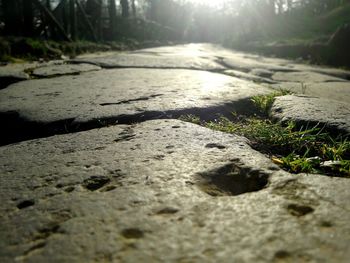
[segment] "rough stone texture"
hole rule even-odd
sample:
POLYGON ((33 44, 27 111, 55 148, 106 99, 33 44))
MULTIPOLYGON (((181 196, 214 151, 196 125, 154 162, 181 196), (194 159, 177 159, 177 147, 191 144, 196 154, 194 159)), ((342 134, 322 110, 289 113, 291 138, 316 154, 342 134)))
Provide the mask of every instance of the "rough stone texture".
POLYGON ((29 79, 29 75, 24 72, 23 73, 23 68, 21 68, 15 67, 11 65, 8 65, 4 66, 0 66, 0 89, 6 88, 8 86, 13 83, 29 79))
POLYGON ((276 82, 267 78, 260 77, 252 74, 246 73, 240 71, 234 70, 225 70, 223 73, 227 75, 242 79, 244 79, 250 81, 261 83, 275 84, 276 82))
MULTIPOLYGON (((348 262, 350 255, 350 205, 349 178, 340 178, 317 175, 292 175, 282 171, 266 157, 250 148, 247 139, 176 120, 146 120, 164 118, 171 118, 190 113, 206 118, 218 113, 245 112, 252 110, 250 100, 252 96, 272 92, 267 88, 251 82, 256 81, 285 87, 294 83, 270 80, 271 73, 286 72, 296 80, 304 82, 304 72, 318 72, 316 80, 321 82, 306 83, 306 89, 302 90, 299 82, 297 89, 313 96, 333 98, 332 100, 301 96, 286 96, 277 98, 272 108, 272 117, 284 120, 291 119, 314 123, 320 122, 339 130, 350 132, 350 118, 348 83, 343 81, 350 76, 349 71, 300 64, 290 61, 242 53, 207 44, 191 44, 147 49, 126 53, 110 53, 93 57, 85 55, 75 60, 108 67, 136 67, 132 69, 105 69, 68 76, 20 82, 0 91, 0 117, 2 124, 2 137, 20 133, 18 143, 0 147, 0 262, 238 262, 348 262), (92 130, 21 142, 25 139, 87 129, 92 130), (336 76, 344 82, 329 82, 330 76, 336 76), (37 129, 47 129, 52 128, 51 133, 40 134, 37 129), (154 67, 163 69, 134 69, 141 67, 154 67), (37 133, 31 137, 25 135, 32 132, 37 133), (119 125, 97 129, 111 124, 119 125)), ((22 67, 20 72, 31 71, 40 66, 47 67, 39 70, 63 72, 62 61, 22 67)))
POLYGON ((348 247, 350 241, 349 206, 349 180, 344 178, 331 178, 315 175, 290 175, 281 171, 262 155, 250 149, 244 138, 212 131, 202 127, 174 120, 146 122, 131 126, 123 125, 25 142, 0 148, 0 159, 2 174, 0 178, 0 196, 2 201, 0 207, 0 261, 49 262, 262 262, 347 262, 350 255, 348 247))
POLYGON ((271 78, 271 76, 275 73, 269 70, 256 68, 256 69, 251 70, 250 73, 251 74, 265 78, 271 78))
POLYGON ((212 60, 191 55, 153 55, 128 53, 128 54, 120 53, 122 54, 109 55, 104 57, 86 58, 78 58, 71 61, 73 63, 89 63, 93 64, 98 65, 105 68, 118 68, 122 67, 137 68, 168 68, 166 69, 174 68, 189 69, 212 70, 221 70, 225 68, 220 65, 212 60))
POLYGON ((337 101, 321 98, 291 95, 277 97, 271 109, 271 116, 283 121, 292 120, 305 123, 310 122, 311 124, 320 123, 322 128, 323 124, 332 129, 340 130, 346 133, 350 134, 350 109, 349 104, 337 101))
POLYGON ((297 82, 309 83, 330 82, 342 82, 346 81, 346 80, 322 74, 313 72, 309 72, 303 71, 305 72, 279 72, 275 73, 272 77, 272 79, 276 81, 297 82))
POLYGON ((89 64, 85 64, 83 63, 81 64, 72 64, 52 65, 40 67, 39 67, 33 70, 33 75, 37 77, 50 77, 62 75, 71 75, 78 74, 84 72, 94 71, 102 69, 101 68, 101 67, 89 64))
MULTIPOLYGON (((62 120, 73 119, 77 123, 84 123, 100 119, 114 118, 119 116, 132 115, 148 112, 157 112, 158 116, 164 116, 163 112, 176 111, 185 111, 189 109, 208 109, 218 107, 223 108, 227 105, 244 100, 248 101, 251 96, 268 93, 270 90, 259 85, 235 78, 220 74, 201 71, 184 70, 140 69, 114 69, 86 73, 76 76, 67 76, 49 79, 33 80, 15 84, 11 88, 0 91, 0 112, 18 112, 20 117, 30 121, 48 123, 62 120)), ((236 109, 231 106, 230 111, 236 109)))
POLYGON ((242 53, 235 52, 230 55, 223 57, 222 61, 225 66, 238 70, 243 70, 241 71, 249 72, 255 69, 262 69, 270 71, 278 71, 289 72, 296 71, 293 66, 290 62, 286 60, 280 59, 267 58, 255 55, 249 55, 242 53))
POLYGON ((294 93, 306 95, 311 96, 315 96, 328 99, 350 103, 350 82, 337 82, 315 83, 309 83, 287 82, 283 82, 276 84, 269 84, 268 87, 273 88, 278 90, 281 89, 288 90, 294 93))
POLYGON ((298 64, 297 64, 295 68, 296 69, 300 71, 310 71, 335 77, 340 78, 347 80, 350 80, 350 71, 342 69, 337 68, 333 68, 321 66, 312 65, 298 64))

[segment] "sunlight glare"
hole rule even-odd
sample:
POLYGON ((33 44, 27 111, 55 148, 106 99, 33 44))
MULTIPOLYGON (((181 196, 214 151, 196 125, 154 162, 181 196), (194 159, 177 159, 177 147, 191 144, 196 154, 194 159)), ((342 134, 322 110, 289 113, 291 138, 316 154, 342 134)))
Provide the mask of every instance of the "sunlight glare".
POLYGON ((218 7, 222 5, 226 0, 188 0, 188 1, 198 5, 203 5, 213 7, 218 7))

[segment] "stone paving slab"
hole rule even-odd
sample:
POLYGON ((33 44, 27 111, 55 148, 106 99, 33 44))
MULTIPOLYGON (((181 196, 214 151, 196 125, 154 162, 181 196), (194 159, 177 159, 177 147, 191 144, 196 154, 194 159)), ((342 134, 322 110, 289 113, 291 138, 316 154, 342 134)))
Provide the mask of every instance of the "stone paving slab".
POLYGON ((338 130, 350 134, 350 107, 348 103, 328 99, 304 96, 300 95, 289 95, 285 96, 277 97, 271 109, 271 115, 272 117, 283 121, 292 120, 299 122, 315 124, 320 123, 320 128, 324 125, 334 130, 338 130))
POLYGON ((240 71, 234 70, 225 70, 223 73, 228 75, 231 76, 242 79, 259 83, 277 84, 276 83, 278 82, 266 78, 254 75, 249 73, 245 73, 240 71))
POLYGON ((34 76, 43 78, 44 77, 53 77, 63 75, 75 75, 80 73, 85 72, 100 70, 102 68, 101 67, 89 64, 82 63, 80 64, 71 64, 51 65, 47 66, 39 67, 33 70, 33 74, 34 76))
POLYGON ((310 83, 318 83, 323 82, 321 83, 330 82, 347 82, 344 79, 318 73, 305 71, 303 72, 279 72, 275 73, 272 77, 272 79, 276 81, 287 82, 291 82, 310 83))
POLYGON ((270 84, 266 87, 272 88, 278 90, 282 89, 284 90, 288 90, 293 93, 305 95, 310 96, 315 96, 317 93, 317 97, 324 98, 347 103, 350 103, 350 82, 337 82, 315 83, 311 83, 289 82, 282 82, 284 83, 270 84))
MULTIPOLYGON (((255 95, 266 94, 272 90, 250 82, 220 74, 202 71, 185 70, 139 69, 114 69, 83 73, 78 76, 68 76, 46 79, 32 80, 15 84, 11 88, 0 91, 0 113, 17 112, 20 118, 30 121, 42 123, 49 123, 62 120, 72 119, 77 123, 84 123, 101 119, 114 118, 120 116, 132 115, 155 111, 161 118, 162 114, 173 110, 178 112, 193 109, 208 109, 228 105, 245 100, 249 102, 249 98, 255 95)), ((233 106, 230 111, 235 110, 233 106)))
POLYGON ((21 81, 29 79, 29 75, 26 73, 25 73, 23 68, 22 67, 18 68, 19 67, 10 66, 6 65, 8 66, 0 66, 0 89, 3 89, 7 87, 11 84, 21 81))
POLYGON ((118 53, 114 55, 110 55, 102 57, 101 56, 93 58, 79 58, 71 60, 72 63, 89 63, 100 66, 106 68, 150 68, 163 68, 170 69, 174 68, 183 69, 196 69, 200 70, 217 71, 225 68, 211 59, 203 58, 192 55, 181 56, 177 55, 168 55, 164 56, 158 55, 138 54, 132 53, 118 53))
POLYGON ((251 149, 244 138, 210 130, 199 126, 175 120, 156 120, 134 125, 123 125, 29 141, 1 147, 0 152, 1 175, 0 180, 0 221, 0 262, 48 262, 114 262, 278 262, 282 260, 292 262, 346 262, 350 256, 348 245, 350 241, 349 206, 349 178, 332 178, 316 175, 291 175, 281 171, 267 158, 251 149))

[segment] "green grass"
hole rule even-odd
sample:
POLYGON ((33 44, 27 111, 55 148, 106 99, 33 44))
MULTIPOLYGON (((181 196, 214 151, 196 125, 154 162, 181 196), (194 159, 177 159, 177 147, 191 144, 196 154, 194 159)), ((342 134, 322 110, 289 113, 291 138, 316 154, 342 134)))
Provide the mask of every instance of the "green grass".
POLYGON ((190 114, 188 115, 183 115, 178 118, 181 120, 187 122, 189 122, 200 125, 201 123, 201 122, 200 118, 194 115, 190 114))
POLYGON ((323 131, 323 127, 316 126, 312 127, 304 127, 297 129, 295 122, 289 122, 286 126, 279 123, 274 123, 270 120, 256 117, 249 117, 236 121, 232 121, 227 118, 222 117, 217 120, 208 122, 203 122, 197 117, 193 115, 187 115, 179 119, 204 126, 211 129, 244 136, 250 140, 250 143, 253 148, 270 156, 273 162, 279 165, 284 169, 293 173, 320 173, 335 176, 339 176, 350 177, 350 142, 345 138, 340 137, 334 138, 329 134, 323 131))
POLYGON ((281 89, 280 90, 266 95, 263 95, 253 96, 251 100, 253 100, 252 101, 259 111, 261 113, 265 115, 268 115, 269 112, 276 97, 278 96, 282 96, 286 95, 291 94, 291 92, 287 90, 281 89))

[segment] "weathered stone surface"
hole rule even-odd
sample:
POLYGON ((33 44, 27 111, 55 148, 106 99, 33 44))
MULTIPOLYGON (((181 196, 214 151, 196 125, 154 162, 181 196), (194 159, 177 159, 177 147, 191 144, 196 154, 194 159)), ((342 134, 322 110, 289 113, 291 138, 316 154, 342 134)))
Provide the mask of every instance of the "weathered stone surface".
POLYGON ((225 68, 214 61, 210 59, 200 57, 193 55, 179 55, 175 54, 171 55, 154 55, 131 53, 117 53, 115 54, 102 57, 86 58, 78 58, 71 61, 71 62, 76 63, 89 63, 93 64, 98 65, 105 68, 117 68, 124 67, 135 68, 164 68, 169 69, 173 68, 184 69, 215 70, 221 70, 225 68))
POLYGON ((199 126, 175 120, 144 121, 149 119, 172 118, 191 113, 205 118, 220 113, 227 114, 234 110, 249 113, 251 96, 272 92, 251 81, 268 83, 274 87, 292 85, 300 92, 335 100, 330 100, 301 96, 286 96, 277 98, 271 112, 273 118, 323 124, 350 133, 350 118, 348 83, 343 81, 350 76, 348 71, 298 64, 292 61, 264 57, 232 51, 208 44, 193 44, 147 49, 126 53, 110 53, 93 57, 85 55, 75 60, 108 67, 134 67, 134 69, 115 69, 94 71, 74 76, 56 77, 58 69, 62 74, 75 74, 76 64, 69 69, 61 65, 63 61, 22 67, 21 72, 42 71, 39 67, 45 66, 46 74, 54 78, 20 82, 0 91, 0 113, 3 134, 22 133, 21 140, 32 138, 23 135, 52 127, 51 133, 36 133, 36 137, 87 129, 93 130, 78 133, 54 136, 0 147, 0 262, 252 262, 349 262, 350 231, 349 178, 329 178, 319 175, 292 175, 280 170, 266 157, 250 148, 245 138, 213 131, 199 126), (293 76, 294 83, 267 79, 273 73, 277 76, 293 76), (112 127, 91 129, 109 124, 119 124, 112 127), (143 122, 135 125, 119 125, 120 123, 143 122), (197 69, 223 72, 224 74, 205 72, 197 69), (303 90, 300 81, 306 85, 303 90))
POLYGON ((275 71, 290 72, 297 71, 293 68, 293 64, 286 60, 280 59, 267 58, 255 55, 248 55, 244 53, 232 52, 231 54, 226 56, 222 58, 222 63, 226 66, 233 69, 240 70, 247 72, 249 72, 255 69, 262 69, 270 71, 275 71))
POLYGON ((267 78, 271 78, 271 76, 275 73, 269 70, 256 68, 256 69, 251 70, 250 73, 251 74, 262 77, 267 78))
POLYGON ((298 122, 309 122, 312 124, 320 123, 322 127, 324 125, 329 128, 342 131, 346 133, 350 133, 350 108, 348 103, 341 102, 322 98, 310 97, 299 95, 286 95, 288 96, 277 97, 271 109, 271 116, 283 121, 290 120, 294 120, 298 122))
POLYGON ((342 82, 346 81, 346 80, 339 78, 334 77, 327 75, 313 72, 309 72, 303 71, 305 72, 279 72, 275 73, 272 77, 273 80, 277 81, 296 82, 310 83, 329 82, 342 82))
POLYGON ((341 78, 346 80, 350 80, 350 71, 348 70, 341 69, 337 68, 332 68, 323 66, 311 65, 300 64, 296 64, 295 67, 296 70, 301 71, 310 71, 326 75, 333 76, 339 78, 341 78))
POLYGON ((89 64, 81 63, 83 64, 71 64, 51 65, 47 66, 39 67, 33 70, 33 75, 39 77, 50 77, 62 75, 69 75, 78 74, 84 72, 94 71, 102 69, 101 68, 101 67, 89 64))
POLYGON ((281 89, 288 90, 294 93, 306 95, 310 96, 314 96, 343 102, 350 103, 350 82, 337 82, 315 83, 309 83, 287 82, 283 82, 276 84, 269 84, 268 87, 276 89, 281 89))
MULTIPOLYGON (((228 111, 236 110, 232 103, 238 103, 245 100, 249 103, 249 98, 254 95, 267 93, 271 90, 246 81, 220 74, 201 71, 184 70, 140 69, 114 69, 83 73, 78 76, 66 76, 49 79, 32 80, 15 84, 11 88, 0 91, 0 112, 4 113, 9 111, 19 113, 19 117, 31 121, 43 123, 49 123, 62 120, 72 119, 76 123, 83 123, 129 115, 152 113, 159 117, 164 117, 167 113, 171 118, 171 112, 179 112, 194 109, 201 109, 208 112, 213 108, 223 108, 228 107, 228 111)), ((250 110, 240 103, 242 110, 250 110)))
POLYGON ((321 262, 325 261, 346 262, 350 256, 348 246, 350 239, 349 210, 349 180, 344 178, 331 178, 315 175, 290 175, 281 171, 262 155, 250 149, 244 138, 212 131, 202 127, 174 120, 150 121, 131 126, 123 125, 25 142, 0 148, 1 175, 0 180, 0 262, 22 261, 27 262, 136 262, 263 262, 298 261, 321 262))
POLYGON ((234 70, 225 70, 223 73, 227 75, 242 79, 244 79, 250 81, 261 83, 275 84, 277 82, 272 80, 271 80, 267 78, 260 77, 252 74, 246 73, 240 71, 234 70))
POLYGON ((29 79, 29 75, 24 72, 22 68, 19 68, 11 65, 8 65, 4 66, 0 66, 0 89, 6 88, 8 86, 13 83, 29 79))

